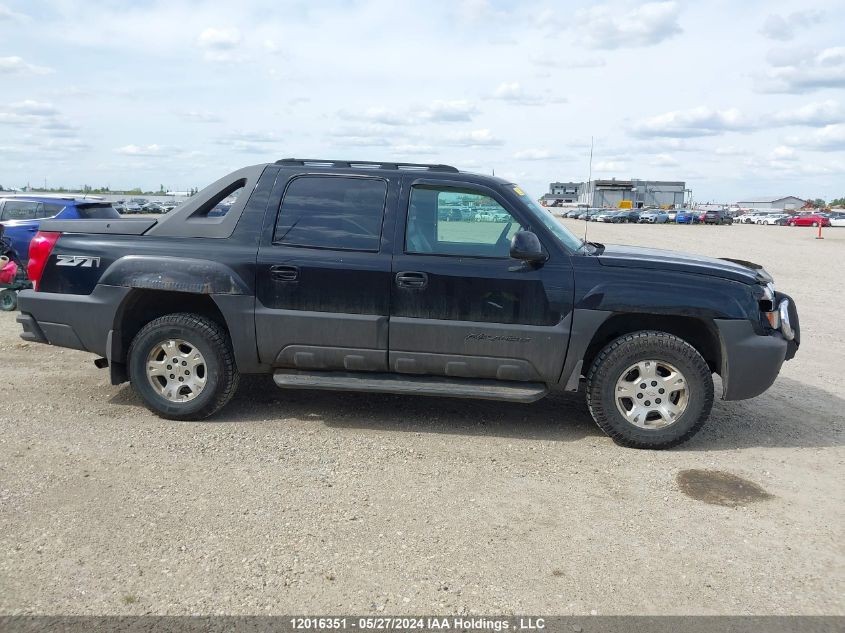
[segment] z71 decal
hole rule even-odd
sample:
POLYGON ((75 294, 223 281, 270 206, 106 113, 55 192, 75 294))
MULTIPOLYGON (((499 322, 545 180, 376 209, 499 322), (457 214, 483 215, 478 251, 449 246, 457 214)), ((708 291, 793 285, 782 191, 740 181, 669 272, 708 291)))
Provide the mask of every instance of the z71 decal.
POLYGON ((100 263, 100 257, 83 256, 73 255, 57 255, 57 260, 56 265, 61 266, 84 267, 84 268, 99 267, 100 263))

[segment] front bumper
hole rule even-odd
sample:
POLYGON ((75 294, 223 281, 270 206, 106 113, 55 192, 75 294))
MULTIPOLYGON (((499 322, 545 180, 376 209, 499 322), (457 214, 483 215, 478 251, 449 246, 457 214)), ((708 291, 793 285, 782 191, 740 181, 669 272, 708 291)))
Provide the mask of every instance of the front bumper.
POLYGON ((766 335, 758 333, 750 321, 742 320, 715 320, 721 342, 723 391, 722 398, 726 400, 739 400, 752 398, 766 391, 775 381, 784 362, 794 357, 800 344, 800 328, 797 310, 791 297, 777 292, 775 296, 778 305, 784 307, 788 314, 787 322, 792 333, 791 340, 787 338, 788 331, 772 331, 766 335))

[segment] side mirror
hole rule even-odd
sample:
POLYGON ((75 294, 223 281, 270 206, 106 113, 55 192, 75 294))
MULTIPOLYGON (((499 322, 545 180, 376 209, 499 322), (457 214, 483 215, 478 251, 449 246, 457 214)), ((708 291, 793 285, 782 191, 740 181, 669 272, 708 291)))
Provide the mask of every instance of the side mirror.
POLYGON ((545 262, 547 257, 542 248, 540 241, 534 233, 529 231, 520 231, 514 235, 511 241, 510 252, 510 257, 524 262, 530 264, 539 264, 545 262))

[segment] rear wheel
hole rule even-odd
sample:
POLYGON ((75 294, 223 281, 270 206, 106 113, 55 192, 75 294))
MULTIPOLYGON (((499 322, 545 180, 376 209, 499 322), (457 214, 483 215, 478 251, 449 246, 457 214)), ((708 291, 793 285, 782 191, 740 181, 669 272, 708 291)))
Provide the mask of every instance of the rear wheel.
POLYGON ((640 331, 620 337, 606 346, 598 355, 589 372, 587 380, 587 400, 590 411, 597 424, 619 445, 637 448, 663 449, 678 445, 693 436, 701 427, 709 415, 713 400, 713 382, 709 367, 698 351, 682 339, 668 333, 655 331, 640 331))
POLYGON ((239 379, 229 336, 223 327, 211 320, 196 314, 178 313, 158 318, 144 326, 133 340, 129 350, 128 363, 130 382, 138 395, 150 410, 164 418, 180 420, 199 420, 210 416, 223 407, 234 396, 239 379))

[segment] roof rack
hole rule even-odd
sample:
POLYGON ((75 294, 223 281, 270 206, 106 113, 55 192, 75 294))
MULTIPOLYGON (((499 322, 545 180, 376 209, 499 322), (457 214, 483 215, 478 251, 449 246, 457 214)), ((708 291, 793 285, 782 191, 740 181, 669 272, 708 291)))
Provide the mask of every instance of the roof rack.
POLYGON ((326 159, 308 159, 287 158, 275 161, 276 165, 306 166, 312 166, 338 168, 361 168, 395 170, 423 170, 452 172, 456 173, 460 170, 452 166, 443 164, 433 164, 403 163, 371 161, 354 161, 326 159))

